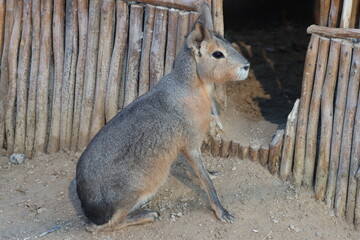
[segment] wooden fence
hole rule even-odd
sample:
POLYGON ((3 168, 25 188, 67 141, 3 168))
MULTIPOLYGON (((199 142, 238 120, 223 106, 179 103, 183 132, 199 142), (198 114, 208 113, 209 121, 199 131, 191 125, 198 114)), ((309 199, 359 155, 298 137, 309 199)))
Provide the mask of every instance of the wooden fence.
MULTIPOLYGON (((147 91, 165 74, 171 71, 174 58, 182 45, 188 32, 198 15, 197 10, 198 0, 145 0, 133 1, 111 0, 94 1, 80 0, 0 0, 0 55, 1 59, 0 80, 0 149, 5 149, 9 153, 24 153, 30 158, 34 152, 45 152, 52 153, 61 150, 81 151, 92 137, 122 108, 147 91)), ((207 1, 212 7, 215 31, 223 34, 222 0, 207 1)))

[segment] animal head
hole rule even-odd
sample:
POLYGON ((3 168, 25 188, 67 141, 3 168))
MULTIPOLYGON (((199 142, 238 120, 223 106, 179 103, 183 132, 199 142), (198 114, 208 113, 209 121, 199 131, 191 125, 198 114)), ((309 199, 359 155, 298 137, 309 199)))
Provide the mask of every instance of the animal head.
POLYGON ((206 4, 202 4, 199 18, 194 25, 193 29, 187 38, 186 43, 187 46, 190 50, 195 59, 197 67, 197 73, 200 79, 207 82, 222 83, 228 81, 243 80, 247 78, 249 71, 250 64, 237 50, 232 47, 230 43, 217 34, 213 32, 213 25, 209 6, 206 4))

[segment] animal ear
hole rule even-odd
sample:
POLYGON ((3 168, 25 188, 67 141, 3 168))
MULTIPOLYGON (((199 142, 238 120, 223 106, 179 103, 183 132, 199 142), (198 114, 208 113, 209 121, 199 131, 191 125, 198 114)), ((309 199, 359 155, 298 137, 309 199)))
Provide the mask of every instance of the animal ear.
POLYGON ((200 22, 204 24, 208 29, 208 30, 213 31, 213 24, 211 11, 209 5, 207 3, 203 2, 200 6, 199 11, 200 14, 198 18, 197 22, 200 22))
POLYGON ((192 31, 189 35, 186 41, 187 47, 194 50, 199 50, 202 42, 205 41, 206 41, 212 38, 212 34, 211 33, 203 23, 199 22, 197 22, 194 26, 193 30, 192 31))

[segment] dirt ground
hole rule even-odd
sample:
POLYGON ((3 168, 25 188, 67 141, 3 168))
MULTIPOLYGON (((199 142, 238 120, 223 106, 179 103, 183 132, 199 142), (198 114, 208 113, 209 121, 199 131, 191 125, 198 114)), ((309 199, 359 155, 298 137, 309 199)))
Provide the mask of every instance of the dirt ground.
MULTIPOLYGON (((86 221, 80 209, 74 186, 75 167, 79 154, 69 153, 62 153, 51 155, 39 155, 19 165, 10 164, 8 156, 0 155, 0 239, 53 239, 57 240, 84 239, 189 239, 245 239, 254 240, 277 239, 282 240, 325 239, 360 240, 360 232, 354 230, 353 226, 334 216, 334 211, 313 198, 309 189, 295 188, 289 183, 281 181, 258 164, 247 160, 214 158, 205 154, 205 162, 207 169, 219 172, 213 181, 224 206, 236 216, 237 220, 231 224, 219 222, 209 208, 209 202, 197 179, 184 158, 180 156, 174 163, 168 180, 146 207, 161 212, 160 220, 154 223, 131 227, 123 230, 92 235, 84 230, 86 221)), ((226 37, 237 43, 244 54, 251 62, 251 71, 248 81, 227 84, 229 98, 227 107, 221 111, 221 120, 224 125, 224 137, 246 144, 256 141, 263 143, 269 142, 277 129, 284 127, 287 115, 290 111, 295 100, 299 97, 303 64, 309 36, 305 35, 306 25, 279 24, 263 28, 249 26, 241 29, 227 30, 226 37)))

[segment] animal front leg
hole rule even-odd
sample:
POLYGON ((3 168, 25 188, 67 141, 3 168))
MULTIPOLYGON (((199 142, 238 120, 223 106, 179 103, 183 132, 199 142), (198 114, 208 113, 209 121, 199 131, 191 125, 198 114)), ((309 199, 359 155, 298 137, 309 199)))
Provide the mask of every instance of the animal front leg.
POLYGON ((222 205, 207 171, 203 164, 201 156, 201 152, 198 150, 191 150, 191 151, 184 152, 188 159, 190 164, 199 178, 207 193, 210 200, 210 204, 215 214, 218 219, 224 222, 233 222, 235 219, 235 217, 225 209, 222 205))

